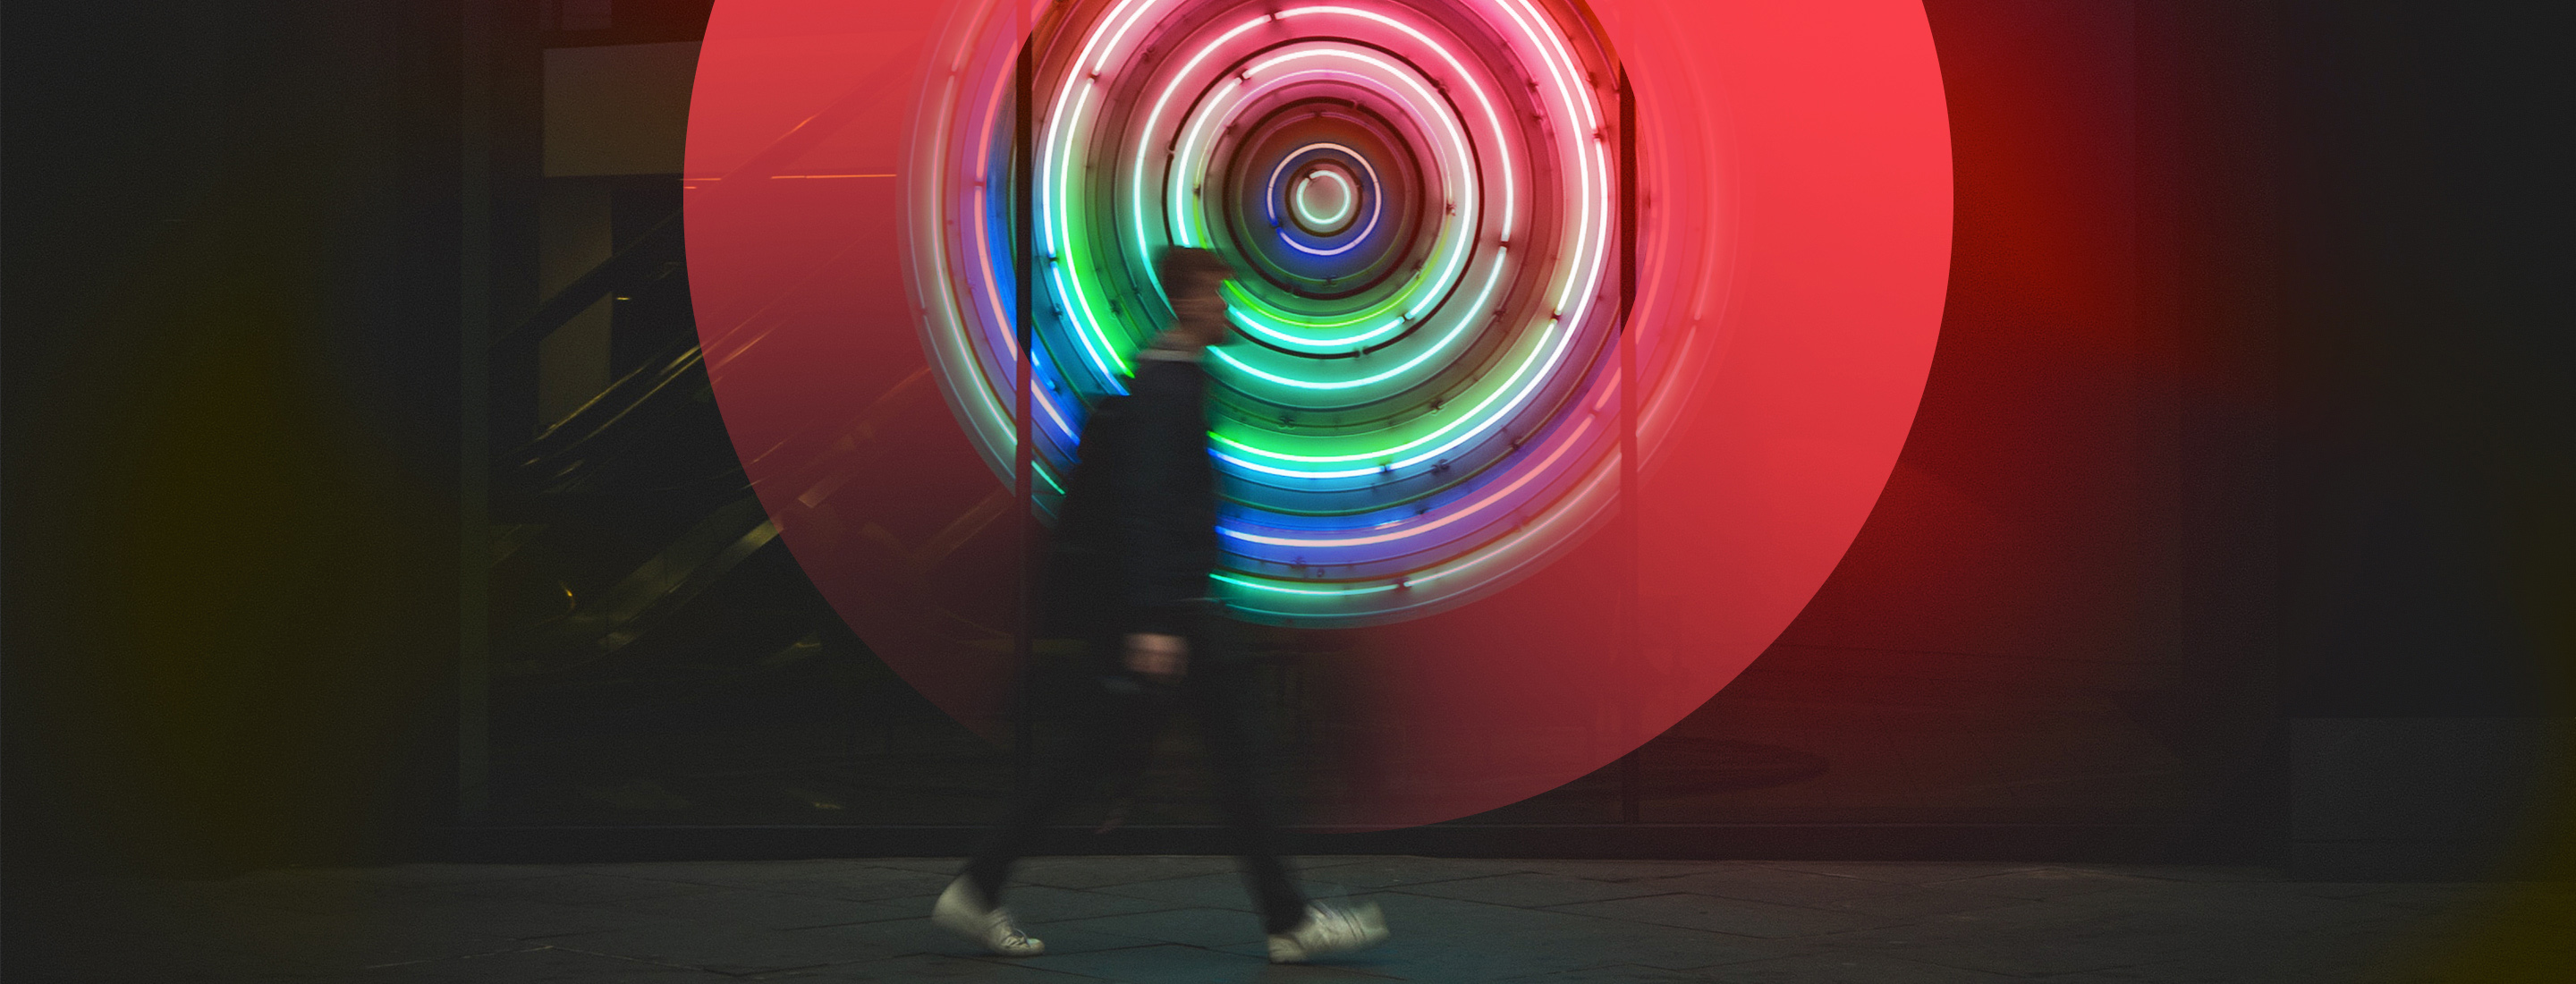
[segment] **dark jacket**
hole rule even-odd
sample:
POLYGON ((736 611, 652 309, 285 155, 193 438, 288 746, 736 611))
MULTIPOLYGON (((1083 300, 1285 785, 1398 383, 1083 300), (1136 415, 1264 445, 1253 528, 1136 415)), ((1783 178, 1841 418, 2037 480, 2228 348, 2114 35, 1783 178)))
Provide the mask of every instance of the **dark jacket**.
POLYGON ((1056 632, 1081 638, 1137 633, 1188 634, 1209 606, 1209 578, 1219 559, 1215 477, 1207 446, 1206 374, 1196 362, 1141 357, 1128 395, 1103 399, 1087 419, 1051 551, 1049 577, 1056 632))

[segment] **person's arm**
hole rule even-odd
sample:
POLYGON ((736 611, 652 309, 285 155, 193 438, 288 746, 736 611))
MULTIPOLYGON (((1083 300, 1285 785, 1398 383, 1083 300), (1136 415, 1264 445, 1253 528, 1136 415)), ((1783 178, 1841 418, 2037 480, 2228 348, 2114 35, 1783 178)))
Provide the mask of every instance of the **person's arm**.
POLYGON ((1148 372, 1139 376, 1128 410, 1124 467, 1119 468, 1112 505, 1122 605, 1126 616, 1124 661, 1131 670, 1153 676, 1177 677, 1187 670, 1186 630, 1205 591, 1206 568, 1191 546, 1208 531, 1194 529, 1205 517, 1185 499, 1192 487, 1187 469, 1204 467, 1205 439, 1198 400, 1172 371, 1148 372))

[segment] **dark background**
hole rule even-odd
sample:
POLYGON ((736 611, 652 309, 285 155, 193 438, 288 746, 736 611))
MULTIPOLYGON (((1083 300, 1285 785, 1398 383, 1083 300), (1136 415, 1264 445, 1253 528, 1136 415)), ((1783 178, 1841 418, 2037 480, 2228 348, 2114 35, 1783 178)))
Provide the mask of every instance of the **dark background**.
MULTIPOLYGON (((2568 867, 2568 716, 2576 707, 2576 394, 2562 344, 2570 318, 2563 37, 2517 6, 2308 0, 1931 0, 1956 141, 1958 228, 1950 304, 1919 420, 1879 509, 1809 610, 1744 678, 1639 756, 1650 779, 1756 744, 1829 760, 1823 778, 1746 792, 1686 788, 1645 806, 1631 853, 2220 859, 2283 864, 2319 877, 2511 874, 2568 867)), ((468 49, 462 23, 566 45, 690 41, 707 4, 619 2, 603 27, 541 2, 19 2, 5 9, 5 501, 5 834, 13 875, 77 861, 198 875, 272 864, 427 859, 460 851, 458 655, 490 616, 472 579, 476 428, 526 422, 511 366, 470 374, 461 320, 509 324, 537 308, 534 245, 511 231, 538 191, 489 176, 532 152, 486 135, 528 132, 534 46, 468 49)), ((1556 853, 1529 823, 1499 841, 1462 822, 1416 833, 1403 849, 1556 853)), ((759 853, 759 831, 703 828, 695 850, 759 853)), ((1616 821, 1599 799, 1522 820, 1616 821)), ((907 845, 854 828, 833 849, 861 855, 907 845)))

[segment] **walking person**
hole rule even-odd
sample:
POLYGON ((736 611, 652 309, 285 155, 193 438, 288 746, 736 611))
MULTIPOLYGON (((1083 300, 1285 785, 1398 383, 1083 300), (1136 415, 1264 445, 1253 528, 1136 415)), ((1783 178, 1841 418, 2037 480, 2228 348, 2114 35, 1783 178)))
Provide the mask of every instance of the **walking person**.
POLYGON ((1215 476, 1207 447, 1205 350, 1233 334, 1219 285, 1235 271, 1211 250, 1173 247, 1156 264, 1175 319, 1138 357, 1129 395, 1104 399, 1087 421, 1048 565, 1049 594, 1059 630, 1088 640, 1091 663, 1070 741, 1037 762, 1007 812, 934 906, 933 921, 1003 956, 1042 954, 1043 942, 1025 935, 1001 904, 1009 871, 1055 814, 1089 789, 1104 771, 1143 755, 1163 720, 1176 710, 1193 719, 1210 754, 1223 813, 1265 927, 1270 961, 1283 964, 1374 945, 1389 935, 1375 905, 1346 909, 1309 903, 1276 850, 1275 816, 1265 786, 1268 746, 1255 665, 1227 641, 1221 605, 1209 597, 1209 580, 1218 559, 1215 476))

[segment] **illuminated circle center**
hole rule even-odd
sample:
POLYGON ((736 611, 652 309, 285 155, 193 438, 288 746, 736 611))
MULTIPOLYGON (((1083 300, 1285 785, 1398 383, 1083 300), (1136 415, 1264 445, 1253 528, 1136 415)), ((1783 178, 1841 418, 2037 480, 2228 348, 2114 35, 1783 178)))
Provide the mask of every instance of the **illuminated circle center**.
POLYGON ((1294 185, 1291 197, 1291 213, 1298 225, 1306 231, 1318 235, 1332 235, 1347 227, 1357 215, 1357 191, 1351 178, 1339 168, 1328 165, 1317 165, 1308 170, 1294 185))

